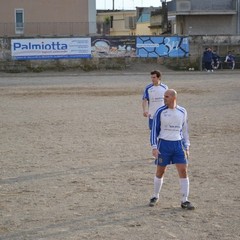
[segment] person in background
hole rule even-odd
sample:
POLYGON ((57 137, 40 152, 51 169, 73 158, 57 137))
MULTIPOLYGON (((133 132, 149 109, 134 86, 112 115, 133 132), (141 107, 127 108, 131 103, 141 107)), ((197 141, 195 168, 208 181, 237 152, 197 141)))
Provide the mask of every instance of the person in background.
POLYGON ((178 105, 176 101, 177 99, 177 92, 173 89, 168 89, 164 95, 164 101, 165 105, 159 108, 154 116, 153 121, 150 140, 152 148, 152 153, 156 160, 155 162, 157 166, 156 173, 154 180, 154 189, 152 197, 150 200, 149 206, 153 207, 158 203, 159 197, 163 182, 163 177, 166 170, 167 166, 171 164, 175 164, 179 176, 179 180, 181 192, 181 207, 184 209, 191 210, 195 209, 192 203, 188 201, 189 191, 189 181, 187 169, 188 165, 189 153, 189 147, 190 145, 188 129, 188 120, 187 113, 186 109, 178 105))
POLYGON ((235 58, 231 51, 229 51, 225 59, 225 62, 228 63, 229 69, 230 67, 233 71, 235 67, 235 58))
POLYGON ((160 71, 155 70, 150 73, 151 77, 152 83, 146 86, 143 94, 142 101, 143 116, 149 118, 149 128, 151 131, 152 125, 153 117, 155 113, 158 108, 164 105, 164 94, 165 92, 168 88, 168 86, 162 83, 161 82, 161 75, 162 75, 160 71))
POLYGON ((212 64, 212 68, 215 70, 219 68, 220 61, 220 57, 217 53, 216 50, 213 50, 212 53, 212 57, 213 61, 212 64))
POLYGON ((211 72, 211 71, 213 72, 212 66, 213 56, 211 48, 206 48, 203 54, 203 60, 204 68, 207 72, 211 72))

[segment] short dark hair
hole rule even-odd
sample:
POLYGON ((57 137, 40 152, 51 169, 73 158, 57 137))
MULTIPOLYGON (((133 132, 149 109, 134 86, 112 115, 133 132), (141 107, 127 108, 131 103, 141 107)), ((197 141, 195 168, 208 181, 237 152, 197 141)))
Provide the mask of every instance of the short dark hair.
POLYGON ((157 70, 153 70, 152 72, 151 70, 151 75, 157 74, 156 75, 159 79, 161 76, 161 72, 157 70))

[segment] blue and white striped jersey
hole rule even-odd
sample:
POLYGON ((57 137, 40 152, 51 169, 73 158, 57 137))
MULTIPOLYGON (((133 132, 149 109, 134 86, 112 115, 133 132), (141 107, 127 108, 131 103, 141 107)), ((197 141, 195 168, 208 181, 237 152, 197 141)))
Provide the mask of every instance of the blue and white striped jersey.
POLYGON ((165 92, 168 88, 168 86, 162 83, 159 84, 161 85, 154 86, 153 84, 149 84, 145 89, 143 95, 142 100, 146 99, 148 102, 148 112, 150 115, 151 120, 158 108, 164 105, 164 94, 165 92))
POLYGON ((187 113, 186 109, 182 107, 177 105, 176 108, 172 109, 168 108, 165 104, 165 106, 159 108, 156 112, 153 119, 153 125, 152 127, 150 139, 152 148, 157 148, 157 141, 158 139, 162 139, 170 141, 176 141, 181 140, 183 141, 183 145, 185 149, 189 148, 190 145, 188 129, 188 122, 187 113))

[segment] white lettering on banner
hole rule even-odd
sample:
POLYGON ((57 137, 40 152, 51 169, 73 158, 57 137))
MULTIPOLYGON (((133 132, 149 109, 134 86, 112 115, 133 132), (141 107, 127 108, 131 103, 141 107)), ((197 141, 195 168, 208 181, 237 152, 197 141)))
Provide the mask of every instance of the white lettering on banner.
POLYGON ((176 49, 176 51, 179 47, 179 41, 171 41, 171 39, 169 38, 167 38, 165 39, 166 43, 165 41, 165 46, 167 46, 169 48, 168 53, 169 53, 174 49, 176 49))
POLYGON ((154 47, 159 47, 159 44, 157 43, 151 43, 153 44, 148 43, 144 44, 146 43, 139 43, 135 46, 138 48, 145 47, 143 48, 151 47, 156 48, 154 47))

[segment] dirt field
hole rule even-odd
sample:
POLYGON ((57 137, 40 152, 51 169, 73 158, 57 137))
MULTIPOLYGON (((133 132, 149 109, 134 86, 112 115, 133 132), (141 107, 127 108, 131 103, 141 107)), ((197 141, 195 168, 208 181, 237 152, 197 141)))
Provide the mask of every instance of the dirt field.
POLYGON ((188 211, 180 209, 180 195, 178 177, 174 166, 170 166, 166 174, 159 205, 153 208, 147 206, 153 190, 153 180, 155 169, 151 156, 147 119, 142 116, 141 101, 143 88, 151 81, 148 72, 96 73, 84 74, 80 73, 10 74, 0 74, 0 107, 1 117, 0 140, 1 162, 0 183, 0 240, 7 240, 138 240, 217 240, 239 240, 240 192, 239 184, 240 180, 239 142, 240 137, 240 72, 220 71, 209 74, 192 72, 180 73, 163 71, 163 82, 179 92, 178 104, 188 109, 191 146, 189 171, 190 179, 190 199, 197 207, 195 211, 188 211))

